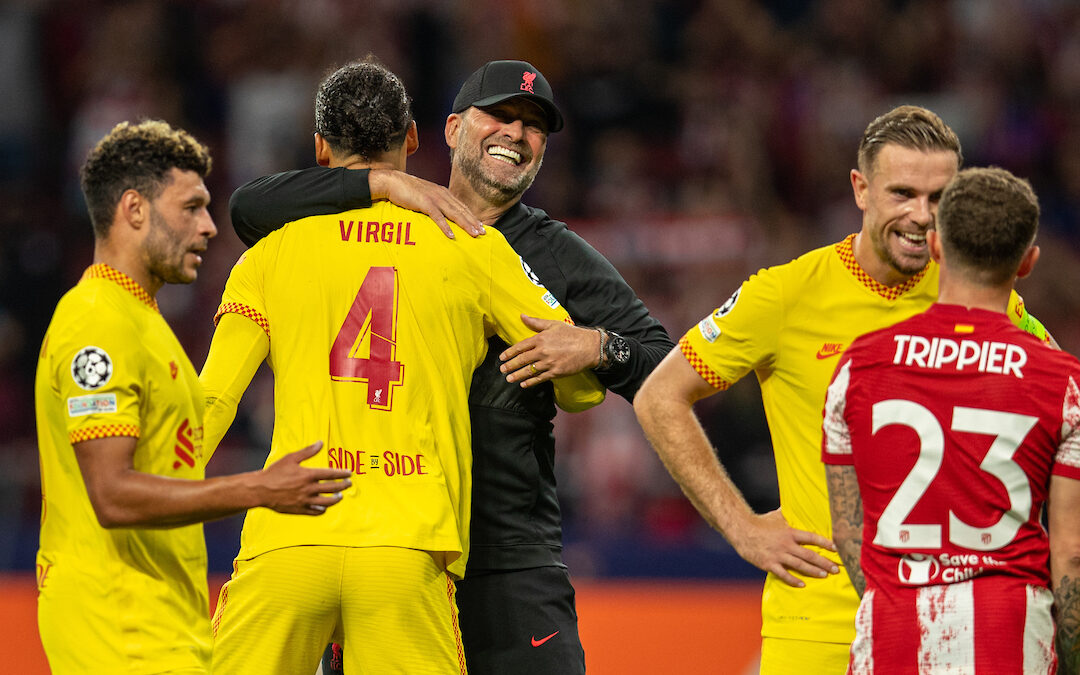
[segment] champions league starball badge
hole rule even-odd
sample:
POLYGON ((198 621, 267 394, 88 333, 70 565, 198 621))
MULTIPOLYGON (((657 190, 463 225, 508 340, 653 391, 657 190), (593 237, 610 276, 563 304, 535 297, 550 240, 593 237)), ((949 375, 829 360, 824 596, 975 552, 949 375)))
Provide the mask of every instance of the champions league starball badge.
POLYGON ((742 285, 725 301, 725 303, 715 310, 713 314, 714 318, 717 319, 721 318, 728 314, 735 306, 741 292, 742 285))
POLYGON ((85 390, 93 390, 105 385, 111 377, 113 369, 111 359, 104 350, 94 346, 87 346, 80 350, 72 360, 71 369, 71 374, 74 381, 79 387, 85 390))
POLYGON ((529 279, 534 285, 542 287, 544 285, 537 276, 532 270, 530 266, 519 256, 519 260, 521 263, 522 268, 526 275, 529 279))

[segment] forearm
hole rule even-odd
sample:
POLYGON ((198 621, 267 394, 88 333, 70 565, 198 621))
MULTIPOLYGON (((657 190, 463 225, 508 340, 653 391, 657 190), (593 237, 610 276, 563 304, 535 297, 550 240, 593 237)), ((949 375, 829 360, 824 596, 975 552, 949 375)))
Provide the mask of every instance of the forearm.
POLYGON ((206 397, 206 408, 204 419, 203 452, 206 462, 212 457, 224 435, 233 422, 240 399, 269 350, 269 339, 260 326, 244 316, 228 313, 221 317, 199 379, 206 397))
POLYGON ((250 246, 284 224, 309 216, 331 214, 351 209, 369 207, 372 202, 368 181, 369 170, 364 169, 356 170, 340 168, 330 169, 316 166, 301 170, 289 171, 262 177, 243 185, 232 194, 229 204, 233 227, 241 241, 250 246))
POLYGON ((839 566, 810 547, 835 550, 831 541, 819 533, 791 528, 780 509, 761 515, 754 513, 719 461, 692 409, 694 403, 717 392, 715 388, 701 377, 679 350, 672 350, 645 381, 634 400, 634 408, 644 432, 669 472, 707 522, 727 539, 743 559, 794 587, 802 588, 807 584, 792 573, 820 578, 839 572, 839 566))
POLYGON ((1059 661, 1059 672, 1069 675, 1080 673, 1080 537, 1076 525, 1076 515, 1080 507, 1080 481, 1055 475, 1051 477, 1050 494, 1047 508, 1050 549, 1050 567, 1056 625, 1055 644, 1059 661))
POLYGON ((861 554, 863 523, 863 507, 854 470, 851 466, 826 465, 826 471, 833 531, 833 540, 858 595, 862 598, 866 587, 865 578, 861 569, 861 554))
POLYGON ((635 412, 648 440, 671 475, 704 519, 734 545, 739 538, 741 525, 745 523, 754 515, 752 510, 719 461, 688 401, 668 398, 649 388, 642 388, 634 402, 635 412))
POLYGON ((1060 672, 1064 675, 1072 675, 1080 672, 1080 565, 1068 565, 1072 568, 1070 573, 1062 572, 1060 563, 1053 572, 1054 602, 1056 625, 1055 644, 1058 656, 1060 672))
POLYGON ((601 326, 607 330, 619 333, 630 343, 630 360, 625 364, 614 364, 606 370, 597 372, 598 379, 609 389, 632 403, 640 386, 656 366, 674 347, 674 343, 661 325, 657 322, 646 327, 642 330, 630 331, 613 326, 601 326))
POLYGON ((289 454, 263 470, 202 480, 183 479, 146 473, 132 468, 138 439, 128 436, 113 436, 76 443, 73 448, 90 502, 100 524, 106 528, 171 528, 229 516, 257 506, 263 506, 285 513, 317 515, 341 499, 341 491, 351 487, 348 470, 301 466, 302 462, 315 456, 322 448, 321 440, 289 454))
POLYGON ((645 379, 674 347, 675 343, 660 322, 650 315, 646 306, 609 261, 574 234, 558 239, 556 255, 566 279, 566 290, 562 293, 567 310, 578 325, 596 327, 618 333, 630 343, 630 360, 624 364, 613 364, 610 368, 597 373, 598 378, 610 390, 631 402, 645 379))
POLYGON ((130 469, 118 473, 111 478, 108 492, 93 502, 101 526, 108 528, 171 528, 227 517, 262 504, 257 478, 258 471, 212 478, 204 480, 185 480, 145 473, 130 469))

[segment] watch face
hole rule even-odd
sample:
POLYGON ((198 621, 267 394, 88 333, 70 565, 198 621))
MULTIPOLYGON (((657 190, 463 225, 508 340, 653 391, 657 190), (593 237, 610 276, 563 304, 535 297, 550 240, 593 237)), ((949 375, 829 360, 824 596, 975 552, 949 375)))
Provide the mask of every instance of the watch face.
POLYGON ((608 344, 608 350, 612 362, 623 364, 628 362, 630 357, 630 345, 623 337, 616 335, 612 335, 608 344))

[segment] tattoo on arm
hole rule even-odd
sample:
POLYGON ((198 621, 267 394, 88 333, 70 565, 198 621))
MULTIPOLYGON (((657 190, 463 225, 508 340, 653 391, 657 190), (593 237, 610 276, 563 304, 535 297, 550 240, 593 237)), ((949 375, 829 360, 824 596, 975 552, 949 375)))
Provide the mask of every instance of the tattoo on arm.
POLYGON ((1059 662, 1059 670, 1063 675, 1080 673, 1080 578, 1063 575, 1054 590, 1054 603, 1057 626, 1055 641, 1059 662))
POLYGON ((839 554, 856 591, 861 599, 866 587, 866 583, 860 562, 863 533, 863 507, 854 468, 850 466, 828 465, 826 469, 831 512, 833 523, 833 537, 839 554))

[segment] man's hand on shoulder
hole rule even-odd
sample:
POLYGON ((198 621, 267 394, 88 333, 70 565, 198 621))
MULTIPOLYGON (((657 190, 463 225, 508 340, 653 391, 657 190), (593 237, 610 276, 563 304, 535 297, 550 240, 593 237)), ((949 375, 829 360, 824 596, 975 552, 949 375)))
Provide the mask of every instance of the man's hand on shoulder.
POLYGON ((447 237, 453 239, 455 235, 448 221, 452 221, 473 238, 485 233, 483 225, 469 210, 463 202, 451 194, 447 188, 404 172, 387 169, 373 169, 369 172, 368 181, 372 200, 387 199, 397 205, 424 213, 434 220, 447 237))
POLYGON ((540 319, 522 314, 522 321, 530 328, 538 333, 513 345, 500 354, 500 371, 507 375, 507 381, 511 383, 520 382, 523 389, 559 377, 577 374, 597 366, 600 360, 600 333, 596 329, 573 326, 561 321, 540 319))

